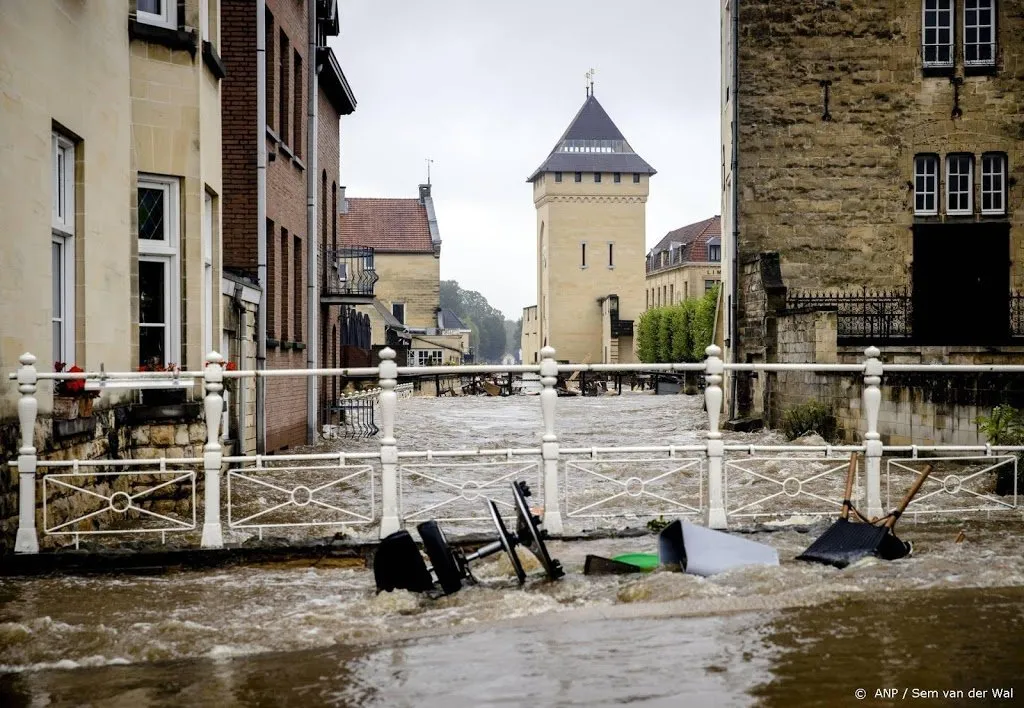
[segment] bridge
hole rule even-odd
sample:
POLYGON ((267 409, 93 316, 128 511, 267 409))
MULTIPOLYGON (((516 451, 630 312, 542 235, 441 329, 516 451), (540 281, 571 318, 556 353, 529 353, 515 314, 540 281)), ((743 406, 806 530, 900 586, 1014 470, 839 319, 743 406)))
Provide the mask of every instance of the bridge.
POLYGON ((908 483, 925 463, 945 460, 955 463, 951 472, 934 475, 907 511, 908 516, 991 514, 1018 510, 1016 480, 1011 495, 993 494, 990 480, 1002 470, 1011 470, 1015 481, 1018 446, 972 445, 885 445, 878 430, 883 380, 889 372, 917 372, 940 376, 955 372, 1022 374, 1024 365, 885 364, 877 348, 867 347, 862 361, 850 364, 724 363, 718 346, 710 346, 702 363, 650 364, 557 364, 553 348, 544 347, 540 364, 398 367, 393 350, 383 349, 378 367, 244 371, 226 370, 222 356, 212 351, 202 371, 41 373, 32 354, 20 356, 20 368, 9 377, 17 382, 20 449, 11 464, 18 473, 19 511, 15 553, 36 554, 44 537, 80 539, 98 535, 185 534, 200 532, 199 549, 223 548, 226 532, 262 533, 276 529, 344 528, 381 538, 405 525, 433 518, 472 527, 491 523, 481 500, 492 497, 502 511, 512 513, 505 490, 512 479, 529 480, 548 532, 557 538, 575 524, 611 523, 667 517, 688 517, 720 530, 757 520, 833 516, 839 511, 849 454, 865 456, 854 502, 870 516, 881 516, 908 483), (101 391, 113 381, 142 388, 166 384, 202 386, 203 456, 164 456, 142 459, 40 459, 33 437, 38 415, 39 382, 82 380, 101 391), (357 395, 379 409, 379 444, 374 450, 262 455, 225 455, 221 433, 225 383, 234 379, 311 376, 373 380, 378 390, 357 395), (559 443, 557 381, 575 372, 604 376, 639 372, 693 373, 703 377, 708 428, 699 444, 664 445, 655 440, 638 440, 636 446, 570 447, 559 443), (394 422, 400 397, 411 393, 397 383, 400 376, 539 374, 542 389, 537 399, 539 446, 498 449, 405 449, 394 422), (738 444, 728 442, 722 432, 723 377, 729 372, 768 373, 798 372, 843 374, 861 380, 861 443, 844 445, 738 444), (66 501, 73 496, 85 499, 86 512, 66 501))

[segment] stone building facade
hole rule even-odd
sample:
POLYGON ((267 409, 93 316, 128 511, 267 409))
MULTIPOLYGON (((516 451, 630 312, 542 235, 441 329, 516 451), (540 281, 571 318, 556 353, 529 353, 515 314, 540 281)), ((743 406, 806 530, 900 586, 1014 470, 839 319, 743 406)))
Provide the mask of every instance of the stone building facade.
POLYGON ((521 364, 536 364, 540 362, 539 352, 541 348, 540 340, 539 317, 537 304, 523 308, 520 348, 521 364))
POLYGON ((701 297, 716 286, 721 280, 721 246, 720 217, 716 216, 669 232, 647 255, 646 270, 645 310, 657 307, 674 305, 688 298, 701 297))
MULTIPOLYGON (((636 153, 593 94, 591 85, 585 102, 542 165, 530 177, 537 216, 537 304, 539 318, 540 346, 554 346, 559 361, 599 363, 627 363, 635 361, 634 322, 644 310, 644 276, 646 209, 650 178, 656 171, 636 153)), ((523 351, 524 361, 533 360, 537 350, 523 351)))
MULTIPOLYGON (((0 6, 0 64, 5 68, 0 98, 0 150, 4 167, 0 172, 0 212, 5 216, 0 242, 0 370, 5 376, 0 391, 0 550, 7 546, 13 533, 18 473, 6 463, 17 455, 16 387, 6 380, 24 352, 34 353, 38 372, 52 372, 56 362, 90 371, 124 372, 148 365, 201 369, 207 352, 221 343, 220 272, 221 121, 220 84, 224 74, 219 56, 220 0, 81 3, 41 0, 0 6)), ((82 389, 42 382, 35 393, 40 408, 34 438, 41 460, 153 457, 160 448, 175 455, 194 454, 200 444, 198 391, 172 386, 141 391, 113 376, 100 390, 93 381, 82 389)))
MULTIPOLYGON (((246 0, 222 0, 229 30, 224 34, 224 59, 227 69, 224 91, 225 116, 223 157, 225 172, 224 268, 258 283, 258 220, 263 219, 266 231, 267 279, 263 300, 267 315, 267 368, 306 368, 309 347, 315 347, 320 361, 328 347, 324 340, 332 314, 325 309, 320 312, 318 333, 307 332, 309 306, 321 308, 317 298, 309 303, 309 239, 314 239, 319 250, 335 232, 339 167, 338 120, 355 109, 355 98, 326 39, 339 33, 337 3, 308 0, 267 0, 264 13, 266 126, 262 136, 267 146, 266 197, 262 216, 257 216, 257 104, 259 93, 256 76, 256 6, 246 0), (316 160, 308 155, 308 71, 319 65, 317 105, 316 160), (307 233, 307 198, 312 196, 317 204, 316 234, 307 233), (315 14, 317 44, 314 58, 308 55, 309 12, 315 14), (315 194, 308 195, 307 170, 314 161, 317 167, 315 194)), ((262 422, 266 430, 265 453, 307 443, 310 427, 306 377, 277 377, 266 380, 266 409, 275 411, 262 422)))
MULTIPOLYGON (((723 0, 722 30, 723 238, 727 357, 736 362, 768 359, 772 345, 766 321, 779 310, 758 312, 765 302, 764 283, 775 295, 773 308, 836 309, 839 345, 870 339, 886 354, 887 348, 912 346, 941 362, 986 345, 1012 355, 1020 323, 1010 319, 1019 306, 1010 293, 1024 286, 1024 121, 1024 5, 1006 0, 874 0, 856 3, 749 0, 723 0), (792 299, 798 291, 827 291, 837 297, 792 299), (777 254, 776 272, 765 278, 765 254, 777 254), (877 317, 858 319, 852 315, 857 306, 876 309, 877 317)), ((738 390, 732 398, 734 408, 747 394, 738 390)))

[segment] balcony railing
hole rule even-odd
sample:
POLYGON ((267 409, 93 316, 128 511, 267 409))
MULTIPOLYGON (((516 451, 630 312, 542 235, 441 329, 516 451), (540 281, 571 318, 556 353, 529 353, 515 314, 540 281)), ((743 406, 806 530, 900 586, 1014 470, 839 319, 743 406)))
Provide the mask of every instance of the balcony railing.
POLYGON ((374 287, 379 278, 374 267, 374 249, 370 247, 351 246, 324 249, 321 264, 321 299, 372 299, 374 295, 374 287))
POLYGON ((786 301, 787 310, 835 309, 837 313, 837 338, 839 344, 857 344, 869 342, 909 341, 913 336, 913 296, 906 291, 870 292, 865 288, 859 293, 823 293, 796 292, 788 295, 786 301))

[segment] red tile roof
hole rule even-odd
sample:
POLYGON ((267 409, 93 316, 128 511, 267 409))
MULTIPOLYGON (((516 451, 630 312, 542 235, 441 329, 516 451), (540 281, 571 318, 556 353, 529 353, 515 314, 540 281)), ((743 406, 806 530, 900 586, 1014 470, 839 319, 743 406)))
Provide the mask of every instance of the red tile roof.
POLYGON ((652 249, 649 255, 653 257, 663 251, 669 250, 673 243, 680 244, 682 251, 680 262, 708 262, 708 242, 714 238, 721 238, 721 220, 719 215, 714 217, 671 231, 652 249))
POLYGON ((417 198, 348 198, 348 213, 340 215, 340 241, 347 246, 367 246, 383 252, 390 251, 434 253, 426 208, 417 198))

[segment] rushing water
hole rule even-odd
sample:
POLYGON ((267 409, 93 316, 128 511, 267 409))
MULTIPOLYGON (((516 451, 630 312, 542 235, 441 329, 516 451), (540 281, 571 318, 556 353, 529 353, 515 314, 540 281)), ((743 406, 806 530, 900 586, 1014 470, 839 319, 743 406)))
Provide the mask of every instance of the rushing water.
MULTIPOLYGON (((777 567, 746 567, 708 578, 665 572, 632 576, 583 576, 584 556, 655 550, 655 536, 550 543, 550 549, 568 571, 560 582, 543 581, 538 563, 524 556, 530 578, 523 589, 512 581, 509 560, 495 555, 473 565, 480 584, 438 601, 404 592, 375 594, 371 571, 347 561, 308 561, 152 575, 61 576, 0 580, 0 706, 222 706, 335 705, 353 706, 570 705, 884 705, 873 699, 875 689, 965 690, 963 702, 928 698, 915 701, 927 705, 1012 705, 1024 697, 1024 561, 1021 513, 1013 511, 974 519, 944 517, 900 524, 900 535, 914 541, 914 556, 890 563, 869 559, 842 570, 792 561, 827 524, 765 526, 748 537, 775 546, 783 562, 777 567), (991 688, 1016 688, 1014 700, 993 703, 991 688), (984 700, 965 697, 971 689, 991 691, 984 700), (855 700, 857 687, 871 692, 868 701, 855 700)), ((536 446, 540 429, 537 399, 403 400, 398 421, 400 446, 441 448, 536 446)), ((638 396, 559 400, 559 428, 565 445, 686 444, 700 440, 703 421, 698 398, 638 396)), ((730 437, 750 442, 773 440, 770 434, 730 437)), ((372 448, 372 441, 337 446, 372 448)))

